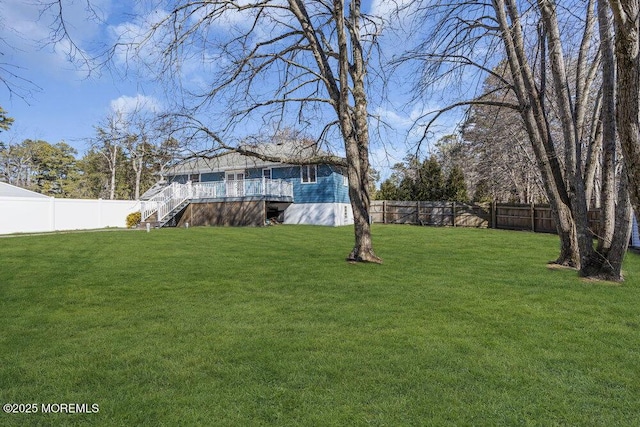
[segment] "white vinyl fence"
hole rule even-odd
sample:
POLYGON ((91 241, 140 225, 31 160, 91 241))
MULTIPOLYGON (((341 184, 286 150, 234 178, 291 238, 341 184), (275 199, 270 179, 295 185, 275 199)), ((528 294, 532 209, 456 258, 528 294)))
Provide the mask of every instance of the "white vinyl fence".
POLYGON ((128 214, 140 210, 140 203, 135 201, 67 199, 19 197, 0 197, 0 234, 43 232, 52 231, 97 229, 109 227, 126 227, 126 218, 128 214))

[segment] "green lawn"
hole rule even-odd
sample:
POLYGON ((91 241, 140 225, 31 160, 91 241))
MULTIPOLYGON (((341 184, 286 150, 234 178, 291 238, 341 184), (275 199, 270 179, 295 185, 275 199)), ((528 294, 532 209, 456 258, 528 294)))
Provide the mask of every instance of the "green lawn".
POLYGON ((148 426, 207 425, 234 426, 269 425, 347 426, 358 425, 499 425, 640 426, 640 256, 629 253, 625 266, 627 280, 621 285, 582 281, 573 271, 548 269, 544 263, 558 255, 556 236, 488 230, 394 226, 374 226, 374 243, 384 265, 347 264, 344 260, 352 245, 352 228, 280 226, 263 228, 201 228, 98 232, 0 238, 0 403, 97 403, 100 412, 87 414, 0 414, 0 425, 71 425, 148 426))

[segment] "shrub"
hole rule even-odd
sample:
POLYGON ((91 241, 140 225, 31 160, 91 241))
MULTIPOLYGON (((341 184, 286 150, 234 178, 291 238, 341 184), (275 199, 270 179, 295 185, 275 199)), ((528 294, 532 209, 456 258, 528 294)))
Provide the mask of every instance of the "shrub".
POLYGON ((134 228, 138 226, 141 222, 141 212, 133 212, 128 215, 126 219, 126 224, 127 228, 134 228))

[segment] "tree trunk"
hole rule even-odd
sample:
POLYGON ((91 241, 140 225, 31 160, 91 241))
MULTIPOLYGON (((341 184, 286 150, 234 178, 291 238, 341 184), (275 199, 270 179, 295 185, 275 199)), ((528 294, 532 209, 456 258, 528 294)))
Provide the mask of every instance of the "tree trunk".
POLYGON ((135 181, 134 196, 134 200, 139 200, 140 192, 141 181, 143 169, 144 153, 138 153, 135 155, 132 154, 132 167, 135 173, 135 181))
POLYGON ((584 174, 585 180, 585 196, 588 208, 599 206, 599 202, 594 203, 594 190, 596 186, 596 175, 599 169, 599 159, 602 148, 603 139, 602 135, 603 129, 603 124, 601 118, 599 121, 598 117, 601 117, 602 103, 602 93, 598 95, 591 122, 597 124, 592 127, 592 133, 589 139, 589 143, 584 174))
POLYGON ((627 175, 624 166, 623 168, 618 189, 618 203, 616 211, 616 225, 607 257, 608 263, 606 269, 602 269, 601 273, 608 280, 623 280, 622 269, 622 263, 627 252, 632 230, 632 212, 627 175))
POLYGON ((142 170, 141 169, 136 171, 136 180, 135 185, 134 200, 139 200, 140 194, 141 178, 142 174, 142 170))
POLYGON ((602 183, 601 197, 602 217, 602 229, 598 247, 599 251, 608 250, 611 244, 615 227, 616 191, 616 134, 615 111, 615 69, 613 49, 613 41, 610 34, 610 28, 608 24, 609 18, 606 7, 601 0, 599 0, 598 10, 601 44, 601 52, 603 56, 602 87, 602 111, 601 120, 603 128, 602 183))
MULTIPOLYGON (((577 106, 572 107, 565 64, 557 18, 554 4, 547 0, 541 0, 539 3, 544 25, 546 28, 551 68, 558 106, 558 113, 562 124, 563 136, 565 144, 565 178, 573 221, 572 228, 577 240, 579 261, 577 267, 580 268, 587 263, 591 257, 593 249, 593 241, 588 226, 588 219, 584 183, 581 164, 581 146, 578 136, 575 113, 576 110, 583 110, 577 106)), ((578 63, 577 76, 586 76, 585 70, 580 70, 586 65, 578 63)), ((579 80, 578 85, 583 84, 579 80)))
POLYGON ((372 243, 369 213, 370 204, 369 183, 369 144, 367 102, 364 86, 366 71, 360 37, 360 0, 353 0, 349 5, 349 25, 345 25, 344 14, 344 1, 334 0, 339 51, 339 101, 336 106, 345 147, 348 169, 349 192, 354 218, 355 245, 348 257, 349 261, 382 263, 381 259, 374 254, 372 243), (352 90, 349 87, 349 79, 353 84, 352 90), (349 102, 353 97, 353 107, 349 102), (353 62, 348 61, 350 56, 353 62))
POLYGON ((549 201, 560 239, 560 253, 555 263, 566 266, 577 268, 580 264, 580 257, 578 236, 570 205, 570 201, 561 167, 552 139, 544 106, 544 94, 537 89, 534 75, 525 53, 524 38, 521 28, 519 14, 516 3, 512 0, 493 0, 494 7, 505 47, 507 58, 514 84, 514 90, 521 107, 520 112, 533 150, 540 170, 544 188, 549 201))
MULTIPOLYGON (((354 218, 355 245, 347 260, 355 262, 370 262, 381 263, 381 259, 374 253, 372 244, 369 213, 370 199, 367 182, 363 180, 361 169, 360 167, 350 167, 348 171, 349 195, 354 218)), ((354 140, 347 151, 347 162, 358 162, 358 158, 353 156, 357 150, 354 140)))
POLYGON ((110 170, 111 177, 110 175, 110 201, 115 199, 116 181, 116 177, 117 155, 117 151, 118 147, 114 145, 112 156, 109 160, 110 170))
POLYGON ((574 222, 570 207, 562 203, 551 203, 552 215, 556 223, 556 228, 560 241, 560 252, 558 258, 550 263, 572 268, 579 268, 580 262, 578 239, 574 222))
POLYGON ((618 194, 618 202, 615 212, 614 222, 615 226, 609 239, 599 239, 598 246, 594 252, 586 267, 581 270, 581 275, 588 277, 611 281, 623 281, 622 266, 628 247, 632 226, 632 212, 626 176, 624 172, 620 179, 618 194))
POLYGON ((614 50, 609 14, 605 0, 598 0, 598 19, 600 31, 602 62, 602 107, 601 114, 603 145, 601 201, 602 211, 601 230, 596 251, 580 271, 581 275, 608 280, 618 281, 622 280, 622 263, 627 249, 631 228, 631 211, 628 188, 628 182, 624 169, 616 186, 617 147, 616 140, 615 101, 616 97, 615 88, 615 73, 614 50))
POLYGON ((617 67, 617 74, 616 85, 617 89, 616 106, 616 119, 629 182, 629 189, 632 205, 637 215, 640 211, 640 127, 639 123, 640 103, 640 60, 639 49, 640 43, 639 0, 609 0, 614 15, 616 32, 615 41, 615 48, 617 67))

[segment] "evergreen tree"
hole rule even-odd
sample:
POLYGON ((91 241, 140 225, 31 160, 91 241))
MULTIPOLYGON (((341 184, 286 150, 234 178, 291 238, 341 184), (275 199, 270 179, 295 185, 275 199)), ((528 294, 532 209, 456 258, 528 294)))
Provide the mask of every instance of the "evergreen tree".
POLYGON ((74 197, 81 198, 100 198, 107 199, 109 196, 109 175, 108 168, 105 163, 104 158, 101 154, 91 148, 78 162, 78 164, 81 174, 78 180, 74 197))
POLYGON ((468 201, 468 196, 463 172, 460 166, 454 165, 451 170, 447 178, 446 187, 446 191, 445 198, 450 201, 463 202, 463 203, 468 201))
POLYGON ((398 187, 398 191, 397 195, 399 200, 408 201, 412 201, 417 200, 417 191, 415 178, 409 175, 405 175, 398 187))
POLYGON ((63 197, 68 197, 68 184, 78 173, 75 156, 76 150, 64 142, 60 142, 54 145, 50 144, 44 140, 32 141, 28 140, 24 142, 32 145, 32 159, 35 175, 34 173, 36 191, 52 196, 63 197))
POLYGON ((4 130, 8 130, 14 121, 14 119, 10 117, 7 116, 7 112, 1 107, 0 108, 0 132, 4 130))
POLYGON ((380 190, 376 194, 378 200, 399 200, 398 191, 398 187, 392 178, 388 178, 388 179, 381 183, 380 190))
POLYGON ((418 170, 413 200, 432 201, 443 200, 445 193, 445 181, 440 164, 434 155, 423 161, 418 170))
POLYGON ((478 202, 483 203, 492 202, 494 198, 492 196, 490 187, 488 181, 485 179, 481 179, 477 182, 473 199, 474 202, 478 202))

